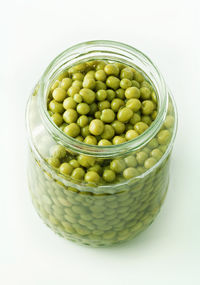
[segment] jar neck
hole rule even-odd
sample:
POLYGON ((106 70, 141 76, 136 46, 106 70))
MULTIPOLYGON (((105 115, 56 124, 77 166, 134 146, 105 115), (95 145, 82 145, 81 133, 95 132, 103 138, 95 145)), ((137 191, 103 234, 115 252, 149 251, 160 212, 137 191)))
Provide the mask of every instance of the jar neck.
POLYGON ((154 137, 161 127, 164 121, 167 112, 168 100, 168 94, 165 82, 162 76, 156 67, 148 57, 133 47, 118 42, 108 41, 92 41, 86 42, 74 46, 66 50, 54 59, 47 68, 43 74, 39 83, 38 100, 40 113, 45 127, 54 139, 59 143, 63 145, 70 150, 87 155, 90 155, 98 157, 111 157, 123 155, 138 150, 154 137), (94 59, 114 61, 122 63, 131 66, 144 74, 153 86, 157 95, 158 103, 158 113, 155 120, 153 122, 145 132, 131 141, 128 141, 122 144, 109 146, 104 146, 88 145, 73 138, 68 136, 58 127, 53 123, 47 109, 47 98, 51 84, 57 77, 60 73, 74 65, 84 61, 89 61, 94 59))

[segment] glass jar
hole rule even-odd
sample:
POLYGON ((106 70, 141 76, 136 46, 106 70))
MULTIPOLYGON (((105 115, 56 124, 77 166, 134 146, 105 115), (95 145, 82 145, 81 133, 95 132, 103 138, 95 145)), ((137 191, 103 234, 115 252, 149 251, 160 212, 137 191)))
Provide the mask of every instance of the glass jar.
POLYGON ((93 41, 79 44, 67 49, 53 60, 43 74, 30 97, 28 103, 26 115, 29 145, 28 183, 33 203, 39 215, 48 226, 64 238, 84 244, 95 246, 105 246, 110 245, 131 239, 150 225, 158 213, 165 198, 169 181, 169 160, 175 138, 177 126, 177 114, 174 101, 160 73, 151 60, 142 53, 134 48, 121 43, 109 41, 93 41), (50 87, 58 77, 62 78, 65 70, 80 63, 95 60, 103 60, 119 62, 133 67, 144 75, 145 79, 149 81, 154 88, 158 103, 158 112, 156 118, 147 130, 135 139, 119 145, 105 146, 88 145, 64 134, 51 120, 47 108, 47 98, 50 87), (65 159, 82 159, 84 167, 89 168, 95 167, 98 172, 98 165, 108 165, 117 160, 119 167, 116 180, 110 183, 91 184, 64 176, 59 173, 55 165, 50 165, 48 159, 50 149, 56 145, 62 145, 66 148, 65 159), (120 173, 130 166, 136 169, 135 177, 124 179, 120 173))

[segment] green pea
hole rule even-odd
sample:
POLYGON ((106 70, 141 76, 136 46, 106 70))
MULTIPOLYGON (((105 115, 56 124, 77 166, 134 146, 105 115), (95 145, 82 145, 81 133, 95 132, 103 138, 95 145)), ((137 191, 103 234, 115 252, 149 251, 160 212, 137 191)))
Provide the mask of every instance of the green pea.
POLYGON ((95 93, 91 90, 87 88, 82 88, 84 89, 81 89, 79 93, 82 97, 84 102, 88 103, 89 104, 93 103, 95 99, 95 93))
POLYGON ((98 90, 96 94, 96 99, 99 101, 103 101, 107 98, 107 94, 106 90, 98 90))
POLYGON ((78 136, 76 137, 75 138, 75 139, 81 142, 83 142, 84 138, 82 136, 78 136))
POLYGON ((75 226, 74 224, 74 227, 77 233, 82 236, 88 235, 90 232, 87 228, 80 226, 76 224, 75 226))
POLYGON ((108 170, 110 169, 106 170, 105 170, 103 174, 103 179, 107 182, 112 182, 116 179, 116 175, 114 171, 112 170, 108 170))
POLYGON ((139 111, 142 105, 140 101, 141 100, 139 100, 135 98, 132 98, 128 100, 127 99, 126 106, 127 107, 133 111, 134 112, 135 112, 139 111))
POLYGON ((64 112, 63 117, 64 121, 69 124, 76 122, 77 118, 78 118, 78 114, 77 114, 76 110, 72 109, 68 109, 64 112))
POLYGON ((96 137, 89 135, 85 137, 84 142, 84 143, 88 144, 95 145, 97 144, 97 140, 96 137))
POLYGON ((101 120, 106 123, 110 123, 114 121, 115 117, 115 114, 113 110, 111 109, 104 109, 101 114, 101 120))
POLYGON ((133 126, 134 125, 139 122, 141 121, 141 117, 139 113, 134 113, 131 119, 130 118, 130 122, 133 126))
POLYGON ((76 72, 78 73, 74 73, 72 76, 72 78, 75 82, 75 80, 83 81, 84 77, 84 75, 80 72, 76 72))
POLYGON ((54 89, 53 94, 52 92, 53 97, 57 102, 61 102, 65 99, 66 95, 67 95, 65 90, 60 87, 56 87, 58 88, 54 89))
POLYGON ((95 158, 90 156, 80 155, 78 157, 78 161, 80 165, 87 168, 93 166, 95 163, 95 158))
POLYGON ((98 81, 105 81, 107 76, 106 75, 105 71, 103 70, 97 70, 95 73, 95 79, 98 81))
POLYGON ((150 126, 152 122, 152 120, 150 116, 146 115, 141 117, 142 122, 146 123, 149 127, 150 126))
POLYGON ((63 104, 59 103, 54 100, 51 100, 49 104, 49 109, 54 113, 60 113, 60 114, 64 112, 63 104))
POLYGON ((54 225, 58 225, 59 223, 59 222, 54 216, 50 215, 49 214, 49 219, 50 223, 54 225))
POLYGON ((85 115, 83 115, 79 117, 77 121, 77 123, 81 128, 86 126, 87 124, 88 126, 88 121, 89 121, 87 116, 85 115))
POLYGON ((79 89, 83 87, 83 82, 78 80, 75 80, 74 82, 73 80, 72 87, 78 87, 79 89))
POLYGON ((123 171, 123 175, 125 179, 130 179, 137 176, 138 174, 139 176, 139 174, 136 168, 130 167, 128 168, 127 168, 123 171))
POLYGON ((92 78, 89 77, 85 77, 83 81, 83 87, 86 88, 90 89, 94 89, 96 85, 96 81, 92 78))
POLYGON ((79 135, 80 131, 80 127, 75 123, 72 123, 70 124, 64 128, 64 133, 68 135, 69 136, 73 137, 77 137, 79 135))
POLYGON ((116 65, 112 64, 107 64, 104 68, 105 73, 108 75, 113 75, 117 76, 119 73, 119 69, 116 65))
POLYGON ((96 113, 95 111, 95 117, 96 119, 100 119, 101 115, 101 111, 97 111, 96 113))
POLYGON ((105 109, 109 109, 110 107, 110 102, 106 100, 104 101, 102 101, 98 103, 99 112, 100 111, 101 111, 105 109))
POLYGON ((57 144, 58 145, 55 145, 51 147, 49 152, 52 157, 56 158, 61 159, 65 158, 67 153, 65 147, 61 145, 57 144))
POLYGON ((79 93, 80 89, 80 87, 76 86, 71 86, 68 90, 67 92, 68 96, 73 97, 75 94, 79 93))
POLYGON ((75 109, 77 104, 72 97, 70 97, 66 98, 63 102, 63 106, 66 110, 69 109, 75 109))
MULTIPOLYGON (((57 80, 52 84, 51 89, 52 92, 54 92, 52 91, 60 85, 60 81, 58 80, 57 80)), ((64 89, 63 86, 62 88, 64 89)))
POLYGON ((77 205, 73 205, 75 206, 72 206, 72 211, 76 214, 80 215, 81 214, 87 214, 88 212, 88 210, 84 207, 80 205, 81 206, 77 205))
POLYGON ((131 118, 133 114, 133 111, 130 109, 126 107, 123 108, 118 111, 117 117, 119 121, 125 123, 123 122, 128 122, 131 118))
POLYGON ((70 68, 69 68, 68 72, 70 73, 68 74, 79 72, 83 72, 84 71, 86 67, 86 63, 81 63, 77 65, 70 68))
POLYGON ((78 104, 76 109, 79 114, 84 115, 88 114, 90 110, 90 108, 88 104, 86 103, 80 103, 78 104))
POLYGON ((154 157, 151 157, 146 160, 145 161, 144 166, 146 169, 150 169, 151 168, 155 165, 157 161, 154 157))
POLYGON ((110 103, 115 97, 115 91, 111 90, 113 89, 109 89, 105 92, 107 92, 107 99, 110 103))
POLYGON ((140 87, 140 94, 142 99, 145 100, 150 99, 151 95, 151 90, 150 89, 146 87, 142 87, 141 89, 140 87))
POLYGON ((117 234, 113 231, 108 231, 103 234, 103 239, 108 240, 112 240, 116 235, 117 234))
POLYGON ((157 148, 159 144, 158 143, 157 139, 156 138, 152 138, 154 139, 150 140, 147 146, 151 149, 157 148))
POLYGON ((100 61, 97 65, 96 68, 97 72, 99 70, 104 70, 104 68, 106 64, 104 61, 100 61))
POLYGON ((63 78, 61 82, 61 85, 60 85, 62 89, 66 90, 70 89, 68 88, 71 87, 72 83, 72 79, 70 78, 63 78))
POLYGON ((69 164, 74 168, 79 168, 80 165, 76 159, 73 159, 69 161, 69 164))
POLYGON ((62 115, 58 113, 54 113, 51 117, 53 121, 57 126, 61 126, 62 122, 63 124, 63 119, 62 115))
POLYGON ((157 116, 157 111, 155 109, 151 115, 152 120, 155 120, 157 116))
POLYGON ((120 86, 120 81, 117 77, 113 76, 109 76, 106 81, 107 86, 115 90, 119 88, 120 86))
POLYGON ((79 94, 75 94, 73 97, 74 101, 77 103, 81 103, 82 101, 82 96, 79 94))
POLYGON ((108 140, 106 139, 101 139, 98 143, 99 146, 108 146, 113 144, 108 140))
POLYGON ((126 142, 126 138, 118 136, 115 136, 112 141, 113 143, 113 145, 122 144, 120 143, 125 143, 126 142))
POLYGON ((73 167, 68 163, 62 163, 60 166, 59 170, 61 174, 66 175, 67 175, 67 176, 71 174, 73 170, 73 167))
POLYGON ((88 171, 92 171, 96 172, 100 175, 102 175, 102 171, 103 171, 101 166, 98 164, 94 164, 93 166, 88 169, 88 171))
POLYGON ((133 139, 139 136, 139 134, 134 130, 131 129, 127 131, 125 137, 127 141, 128 139, 128 141, 133 139))
POLYGON ((79 168, 76 168, 72 171, 71 178, 77 180, 82 180, 83 179, 85 175, 85 170, 84 172, 83 168, 77 167, 79 168))
POLYGON ((148 115, 152 114, 155 108, 155 106, 153 102, 149 100, 144 100, 142 103, 142 112, 144 115, 148 115))
POLYGON ((141 87, 145 87, 149 89, 150 89, 150 91, 154 89, 152 88, 151 84, 147 81, 145 80, 141 82, 141 87))
POLYGON ((142 134, 146 129, 147 131, 148 125, 146 123, 142 122, 137 122, 134 126, 134 130, 139 134, 142 134))
POLYGON ((49 164, 53 167, 58 168, 60 165, 60 160, 59 159, 54 157, 49 157, 51 158, 47 158, 49 159, 47 160, 49 164))
POLYGON ((120 88, 116 90, 116 97, 122 99, 126 98, 125 97, 125 93, 124 89, 120 88))
POLYGON ((133 70, 129 67, 125 67, 125 68, 121 70, 120 77, 121 79, 126 78, 126 79, 133 80, 134 75, 133 70))
POLYGON ((86 125, 86 126, 81 128, 81 134, 84 138, 89 135, 90 135, 89 126, 90 125, 86 125))
POLYGON ((136 155, 136 159, 139 165, 143 165, 144 161, 148 158, 148 154, 146 152, 142 151, 138 152, 136 155))
POLYGON ((154 103, 157 104, 157 97, 155 92, 153 91, 151 94, 151 98, 154 103))
POLYGON ((162 130, 158 133, 157 137, 158 141, 159 144, 164 145, 162 144, 167 144, 170 139, 171 136, 169 131, 167 130, 162 130))
POLYGON ((85 78, 93 78, 94 80, 95 75, 95 71, 94 70, 90 70, 90 72, 89 70, 85 76, 85 78))
POLYGON ((85 174, 85 178, 84 178, 86 182, 91 183, 99 183, 100 179, 100 176, 94 171, 89 171, 85 174))
POLYGON ((135 80, 130 81, 132 82, 132 86, 139 88, 140 88, 140 83, 135 80))
POLYGON ((92 120, 89 126, 89 130, 91 134, 96 135, 101 135, 103 133, 104 129, 104 125, 102 121, 98 119, 93 119, 95 120, 92 120))
POLYGON ((123 78, 120 82, 120 87, 123 89, 127 89, 127 88, 132 86, 132 84, 131 80, 127 79, 128 78, 123 78))
POLYGON ((161 151, 161 152, 165 153, 168 147, 168 144, 164 144, 166 145, 160 145, 159 148, 161 151))
POLYGON ((100 81, 96 81, 95 91, 96 89, 96 91, 101 90, 106 90, 107 88, 107 86, 104 82, 100 81))
POLYGON ((62 221, 62 224, 66 232, 70 234, 74 234, 75 232, 75 231, 71 224, 65 221, 62 221))
POLYGON ((98 60, 92 60, 88 62, 87 61, 86 65, 91 68, 92 68, 92 69, 96 67, 99 62, 98 60))
POLYGON ((119 135, 123 133, 124 133, 125 129, 125 124, 119 121, 115 120, 112 124, 112 126, 114 129, 115 133, 119 135))
POLYGON ((151 156, 155 158, 157 161, 160 160, 161 156, 162 158, 163 153, 157 148, 153 149, 151 152, 151 156))
POLYGON ((144 82, 144 76, 139 72, 135 72, 134 75, 134 79, 140 83, 142 83, 143 80, 144 82))
POLYGON ((125 104, 123 100, 118 98, 114 98, 116 99, 113 99, 111 103, 111 107, 114 112, 118 112, 121 107, 125 105, 123 104, 125 104))
POLYGON ((127 166, 130 167, 136 167, 137 165, 137 161, 135 157, 136 156, 131 155, 127 157, 124 159, 124 160, 127 166))
POLYGON ((164 124, 166 128, 171 128, 174 124, 174 117, 171 115, 167 115, 165 120, 164 124))
POLYGON ((125 168, 126 166, 124 160, 120 159, 114 159, 110 164, 110 169, 117 173, 121 173, 125 168))
POLYGON ((107 139, 108 140, 112 138, 114 136, 115 132, 112 126, 107 124, 105 126, 104 124, 104 129, 101 135, 102 140, 103 139, 107 139))
POLYGON ((125 96, 127 99, 136 98, 136 99, 140 98, 140 90, 136 87, 131 87, 127 88, 125 92, 125 96))

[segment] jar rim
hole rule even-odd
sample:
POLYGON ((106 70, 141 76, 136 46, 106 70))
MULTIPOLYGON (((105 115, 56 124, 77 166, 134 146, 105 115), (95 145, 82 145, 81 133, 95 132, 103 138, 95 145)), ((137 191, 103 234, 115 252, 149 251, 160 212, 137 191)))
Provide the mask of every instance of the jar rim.
MULTIPOLYGON (((154 137, 161 127, 164 121, 167 112, 168 98, 168 91, 164 80, 158 69, 154 64, 144 53, 133 47, 120 42, 105 40, 97 40, 93 41, 83 42, 75 45, 67 49, 61 53, 54 59, 53 59, 44 72, 39 83, 38 98, 38 102, 41 116, 47 129, 54 138, 57 141, 72 151, 79 152, 82 154, 99 157, 103 157, 105 158, 124 155, 130 152, 138 150, 154 137), (145 62, 146 66, 151 68, 156 74, 159 81, 158 83, 160 90, 156 90, 157 92, 159 106, 156 118, 144 133, 135 138, 134 139, 121 144, 109 146, 103 146, 89 145, 83 142, 81 142, 65 134, 59 127, 55 125, 51 119, 47 109, 46 97, 50 83, 50 79, 55 75, 59 68, 63 66, 64 63, 71 61, 75 61, 75 63, 79 63, 80 56, 89 54, 91 59, 98 59, 90 55, 96 52, 101 52, 101 56, 106 52, 111 54, 106 56, 106 59, 112 58, 114 54, 123 56, 129 63, 129 65, 134 65, 133 59, 134 57, 141 62, 145 62)), ((105 59, 105 53, 103 58, 105 59)), ((144 72, 146 70, 140 70, 144 72)))

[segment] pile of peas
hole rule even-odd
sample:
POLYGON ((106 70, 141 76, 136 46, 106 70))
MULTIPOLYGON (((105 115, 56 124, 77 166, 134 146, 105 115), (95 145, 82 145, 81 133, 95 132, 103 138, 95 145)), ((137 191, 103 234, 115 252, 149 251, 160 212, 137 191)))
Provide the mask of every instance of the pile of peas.
MULTIPOLYGON (((33 152, 30 152, 29 182, 31 194, 34 206, 44 222, 58 234, 68 239, 85 244, 96 246, 105 246, 131 239, 150 225, 158 213, 165 197, 168 186, 169 153, 152 171, 144 173, 158 163, 169 146, 174 128, 174 107, 169 97, 168 112, 162 126, 156 135, 144 146, 137 150, 126 155, 107 158, 100 158, 74 152, 60 144, 55 144, 51 147, 47 147, 48 151, 44 156, 51 169, 36 158, 33 152)), ((122 144, 139 136, 147 129, 156 118, 158 109, 155 91, 142 73, 129 66, 119 63, 96 60, 81 63, 66 70, 56 78, 50 87, 47 102, 47 108, 52 121, 67 135, 88 145, 107 146, 122 144)), ((38 94, 36 90, 34 97, 38 94)))
MULTIPOLYGON (((154 90, 150 83, 144 78, 143 74, 131 67, 120 63, 113 63, 97 60, 82 63, 72 67, 67 70, 60 75, 50 88, 47 105, 50 116, 54 123, 67 135, 87 144, 102 146, 108 146, 125 143, 127 141, 132 140, 147 130, 156 117, 157 113, 157 98, 154 90)), ((164 126, 154 139, 150 141, 147 147, 141 150, 136 154, 123 158, 119 158, 108 160, 97 159, 91 156, 72 154, 63 145, 56 145, 51 148, 48 163, 59 171, 63 175, 78 181, 85 181, 86 183, 103 184, 116 182, 121 179, 130 179, 143 173, 154 165, 162 156, 165 151, 171 136, 169 129, 173 126, 174 120, 173 116, 168 115, 164 126)))

